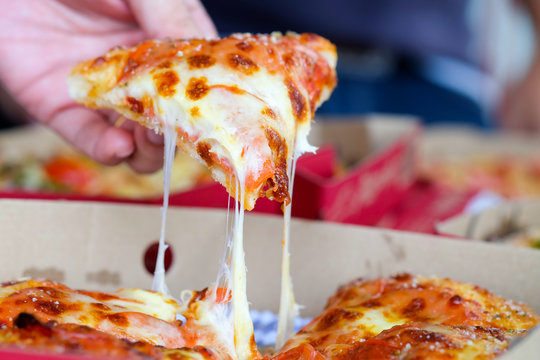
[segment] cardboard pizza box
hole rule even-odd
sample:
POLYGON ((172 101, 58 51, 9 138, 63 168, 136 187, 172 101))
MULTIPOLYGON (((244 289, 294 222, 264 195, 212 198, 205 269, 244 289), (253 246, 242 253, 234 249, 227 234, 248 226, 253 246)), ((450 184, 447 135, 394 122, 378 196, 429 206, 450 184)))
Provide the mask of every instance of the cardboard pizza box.
MULTIPOLYGON (((309 137, 310 143, 320 148, 316 153, 303 155, 298 161, 295 182, 292 214, 296 217, 372 225, 377 221, 404 196, 416 177, 416 148, 421 129, 417 120, 411 117, 397 116, 373 115, 365 117, 320 117, 314 124, 309 137)), ((40 127, 3 132, 0 136, 0 159, 22 159, 27 155, 38 154, 43 157, 50 156, 67 145, 52 132, 40 127)), ((191 189, 171 194, 169 201, 171 206, 192 206, 218 208, 227 208, 228 194, 219 183, 207 183, 198 185, 191 189)), ((69 200, 160 204, 161 197, 132 200, 123 198, 39 192, 16 191, 0 192, 0 198, 64 199, 69 200)), ((255 212, 281 214, 281 204, 265 199, 259 199, 255 212)))
MULTIPOLYGON (((499 295, 526 303, 540 313, 540 288, 537 283, 540 272, 540 251, 444 238, 434 236, 306 220, 292 220, 291 267, 297 302, 305 306, 301 315, 312 316, 320 312, 327 299, 339 285, 357 277, 374 278, 406 271, 415 274, 442 276, 480 285, 499 295)), ((63 282, 72 287, 106 291, 124 287, 150 287, 153 278, 144 265, 145 252, 159 235, 160 214, 158 206, 25 200, 0 200, 0 228, 2 232, 0 279, 9 280, 27 276, 44 276, 63 282)), ((167 274, 167 281, 172 293, 178 295, 181 289, 200 289, 215 281, 219 262, 225 241, 226 215, 225 211, 194 208, 174 208, 169 210, 166 237, 173 251, 173 262, 167 274)), ((248 296, 253 309, 278 311, 282 218, 277 216, 247 214, 244 239, 248 274, 248 296)), ((510 352, 504 359, 535 359, 540 351, 540 331, 534 331, 510 352)), ((8 355, 0 353, 0 358, 8 359, 8 355)))
POLYGON ((464 127, 434 127, 426 130, 419 143, 421 174, 425 177, 442 183, 456 190, 483 190, 488 189, 508 198, 540 197, 540 137, 536 134, 514 133, 498 131, 485 131, 464 127))
POLYGON ((314 127, 310 137, 311 142, 315 144, 331 144, 336 147, 342 165, 346 169, 340 174, 325 176, 303 167, 298 169, 295 180, 293 214, 300 217, 338 222, 368 225, 374 224, 404 197, 417 178, 417 143, 421 133, 421 128, 416 118, 401 116, 372 115, 361 119, 357 117, 341 118, 339 122, 334 119, 321 119, 318 127, 314 127), (302 206, 306 202, 314 204, 307 208, 302 206), (316 189, 310 193, 305 190, 311 187, 316 189))
POLYGON ((505 202, 476 213, 464 213, 450 218, 437 224, 437 230, 439 234, 467 238, 477 241, 489 241, 502 244, 509 244, 502 240, 513 235, 525 232, 529 229, 540 228, 540 201, 531 199, 529 200, 520 200, 505 202))
MULTIPOLYGON (((505 164, 519 158, 516 168, 525 173, 530 170, 532 174, 540 174, 540 138, 533 136, 499 132, 488 132, 461 126, 436 126, 426 128, 417 142, 419 167, 418 171, 419 179, 401 202, 386 213, 376 226, 432 233, 437 233, 438 224, 462 213, 469 203, 481 191, 491 187, 495 191, 503 189, 505 183, 511 185, 507 192, 516 194, 534 189, 533 175, 527 177, 525 181, 519 179, 514 173, 506 174, 503 181, 495 182, 496 174, 482 176, 482 170, 473 171, 467 184, 455 183, 453 177, 465 177, 471 172, 463 169, 463 164, 468 164, 485 161, 493 166, 499 161, 503 173, 505 164), (455 169, 438 174, 428 169, 455 164, 455 169)), ((540 192, 540 177, 538 177, 538 189, 540 192)))
POLYGON ((505 132, 501 131, 483 131, 475 128, 462 126, 436 126, 425 129, 419 144, 419 148, 422 163, 436 162, 441 160, 450 159, 465 159, 472 156, 505 156, 505 155, 529 158, 537 158, 540 151, 540 146, 539 137, 533 134, 505 132))

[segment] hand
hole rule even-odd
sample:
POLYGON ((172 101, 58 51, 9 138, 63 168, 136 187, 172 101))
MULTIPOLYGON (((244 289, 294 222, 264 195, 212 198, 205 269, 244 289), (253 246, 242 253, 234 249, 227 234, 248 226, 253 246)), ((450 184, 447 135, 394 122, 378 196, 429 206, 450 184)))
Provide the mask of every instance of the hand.
POLYGON ((500 123, 505 127, 515 130, 540 133, 540 57, 531 66, 525 77, 518 83, 510 86, 506 89, 500 109, 500 123))
POLYGON ((103 164, 114 165, 126 160, 138 172, 151 172, 161 168, 163 159, 163 138, 130 121, 125 121, 121 127, 114 126, 118 118, 117 113, 94 111, 80 106, 69 97, 66 83, 66 79, 72 68, 77 62, 97 57, 116 45, 133 45, 148 38, 176 37, 181 38, 216 37, 216 30, 202 5, 195 0, 29 0, 22 1, 0 0, 0 79, 13 96, 33 118, 49 126, 82 151, 103 164))

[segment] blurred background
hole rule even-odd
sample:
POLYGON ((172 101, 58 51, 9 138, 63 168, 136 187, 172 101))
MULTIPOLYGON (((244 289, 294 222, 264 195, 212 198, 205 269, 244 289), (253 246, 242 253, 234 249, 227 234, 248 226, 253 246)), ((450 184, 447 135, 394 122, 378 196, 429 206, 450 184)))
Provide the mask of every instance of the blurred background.
MULTIPOLYGON (((339 84, 331 98, 318 113, 335 114, 394 113, 417 115, 426 124, 446 122, 469 124, 485 128, 493 127, 496 123, 499 106, 504 96, 504 89, 525 75, 535 52, 534 29, 529 9, 522 2, 513 0, 377 0, 324 0, 298 1, 276 0, 270 2, 246 0, 228 1, 202 0, 221 34, 236 32, 263 32, 282 31, 313 32, 327 37, 338 46, 339 58, 338 68, 339 84)), ((21 121, 21 114, 4 93, 0 93, 1 127, 12 126, 21 121)))
POLYGON ((493 127, 497 115, 497 111, 505 86, 525 75, 535 51, 534 29, 531 22, 530 12, 523 3, 510 0, 493 1, 489 0, 380 0, 376 1, 362 0, 323 0, 297 1, 277 0, 269 2, 242 0, 235 1, 203 0, 204 4, 220 32, 266 32, 277 31, 314 32, 326 37, 337 45, 339 56, 338 68, 339 84, 331 99, 320 108, 319 113, 343 114, 360 114, 373 112, 410 114, 419 116, 425 124, 445 122, 464 123, 482 127, 493 127))

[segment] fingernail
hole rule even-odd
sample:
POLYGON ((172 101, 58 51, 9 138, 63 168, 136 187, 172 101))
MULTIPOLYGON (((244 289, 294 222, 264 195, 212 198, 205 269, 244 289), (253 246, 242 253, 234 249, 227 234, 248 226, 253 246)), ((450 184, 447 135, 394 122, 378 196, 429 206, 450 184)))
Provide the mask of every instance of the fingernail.
POLYGON ((158 134, 152 130, 147 130, 147 138, 149 141, 150 142, 156 145, 163 145, 164 143, 164 139, 162 135, 160 134, 158 134))

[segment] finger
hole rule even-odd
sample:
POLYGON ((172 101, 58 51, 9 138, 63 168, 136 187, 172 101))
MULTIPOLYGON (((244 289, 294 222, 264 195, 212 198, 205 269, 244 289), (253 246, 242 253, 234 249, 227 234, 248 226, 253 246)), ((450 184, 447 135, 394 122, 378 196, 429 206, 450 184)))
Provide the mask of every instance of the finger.
POLYGON ((89 11, 102 14, 123 21, 133 21, 133 15, 130 10, 129 7, 124 0, 80 0, 76 1, 70 0, 58 0, 63 4, 74 9, 83 14, 88 13, 89 11))
POLYGON ((209 37, 214 38, 218 36, 218 34, 215 26, 209 15, 203 5, 199 0, 183 0, 186 6, 188 11, 191 15, 197 25, 198 25, 203 37, 209 37))
POLYGON ((196 0, 157 0, 153 1, 141 0, 127 0, 135 17, 144 31, 152 38, 174 37, 183 38, 216 37, 216 32, 212 22, 206 11, 200 2, 196 0))
POLYGON ((163 162, 164 147, 162 142, 156 141, 159 138, 150 138, 148 129, 144 128, 137 124, 134 128, 133 133, 136 147, 135 151, 127 161, 128 164, 136 171, 140 173, 149 173, 154 172, 162 168, 163 162))
POLYGON ((48 123, 49 126, 77 148, 95 160, 106 165, 116 165, 131 156, 135 148, 132 134, 129 131, 112 126, 97 112, 77 106, 65 109, 58 112, 48 123))

